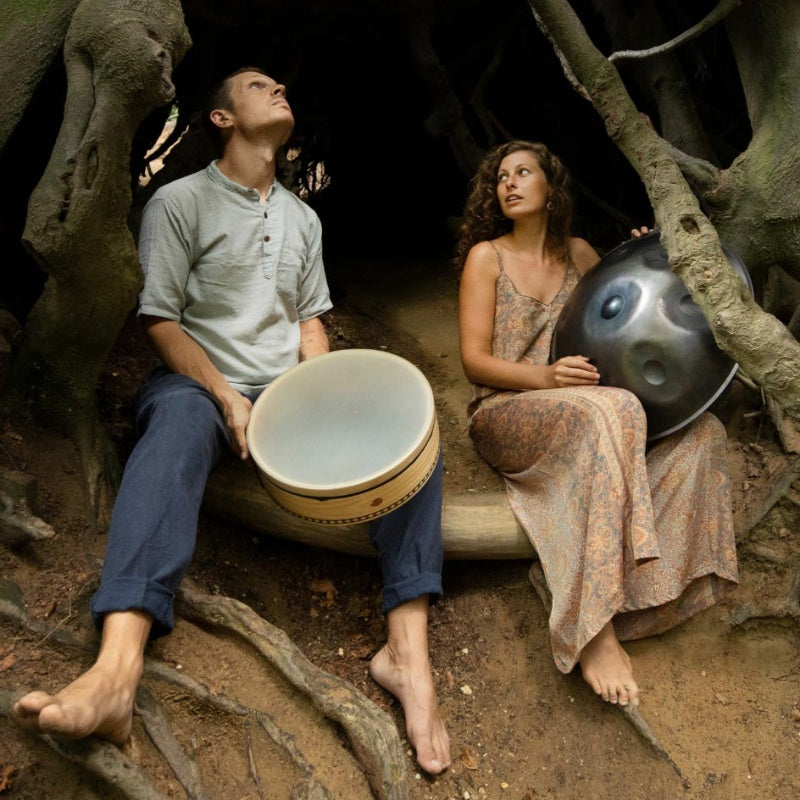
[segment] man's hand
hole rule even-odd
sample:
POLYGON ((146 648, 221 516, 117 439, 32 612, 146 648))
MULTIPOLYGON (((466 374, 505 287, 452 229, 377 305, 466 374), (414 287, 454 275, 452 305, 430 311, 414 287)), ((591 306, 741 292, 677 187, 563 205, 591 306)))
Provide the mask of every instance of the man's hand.
POLYGON ((246 435, 246 428, 251 414, 252 402, 247 398, 234 390, 219 399, 220 405, 225 423, 228 431, 231 448, 243 461, 249 457, 246 435))

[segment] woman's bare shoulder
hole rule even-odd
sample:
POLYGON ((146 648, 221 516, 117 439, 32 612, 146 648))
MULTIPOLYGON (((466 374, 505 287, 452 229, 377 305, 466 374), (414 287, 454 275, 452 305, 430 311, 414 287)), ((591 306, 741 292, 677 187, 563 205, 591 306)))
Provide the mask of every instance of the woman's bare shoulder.
POLYGON ((581 275, 585 274, 597 264, 600 259, 599 255, 589 243, 588 241, 579 237, 571 237, 569 243, 571 257, 581 275))
POLYGON ((499 273, 498 256, 492 242, 485 240, 474 245, 470 250, 468 254, 463 268, 482 275, 492 276, 496 277, 499 273))

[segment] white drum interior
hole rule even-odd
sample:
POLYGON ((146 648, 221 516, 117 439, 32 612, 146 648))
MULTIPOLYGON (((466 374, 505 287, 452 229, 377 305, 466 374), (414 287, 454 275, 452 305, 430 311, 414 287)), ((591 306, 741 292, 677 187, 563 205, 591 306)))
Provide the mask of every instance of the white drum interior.
POLYGON ((343 491, 379 478, 407 460, 429 435, 434 417, 433 393, 425 377, 414 365, 396 355, 377 350, 355 349, 332 352, 301 363, 273 382, 255 402, 247 432, 248 444, 256 465, 274 481, 296 491, 343 491))

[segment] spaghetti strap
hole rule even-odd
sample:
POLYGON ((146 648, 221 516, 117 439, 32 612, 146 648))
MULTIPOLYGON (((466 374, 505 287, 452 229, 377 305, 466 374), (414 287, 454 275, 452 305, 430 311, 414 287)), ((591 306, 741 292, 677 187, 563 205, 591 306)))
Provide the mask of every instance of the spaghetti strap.
POLYGON ((504 273, 504 267, 502 257, 499 249, 494 242, 490 240, 489 243, 495 253, 497 257, 500 274, 504 273))

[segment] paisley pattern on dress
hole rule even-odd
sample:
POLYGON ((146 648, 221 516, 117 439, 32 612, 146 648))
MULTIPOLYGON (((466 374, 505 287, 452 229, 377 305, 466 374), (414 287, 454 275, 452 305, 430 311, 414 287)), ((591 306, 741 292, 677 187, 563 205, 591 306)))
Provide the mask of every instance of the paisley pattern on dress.
MULTIPOLYGON (((549 621, 554 662, 561 671, 568 672, 576 665, 584 646, 613 618, 617 638, 623 641, 663 632, 718 601, 732 590, 738 581, 724 426, 709 412, 647 449, 645 412, 637 398, 625 389, 598 386, 525 391, 496 391, 476 385, 471 408, 470 435, 481 456, 503 475, 511 507, 538 554, 554 601, 549 621)), ((505 272, 499 252, 500 274, 497 281, 493 355, 512 361, 547 365, 553 328, 558 314, 580 276, 570 263, 561 290, 550 305, 519 293, 505 272)))

